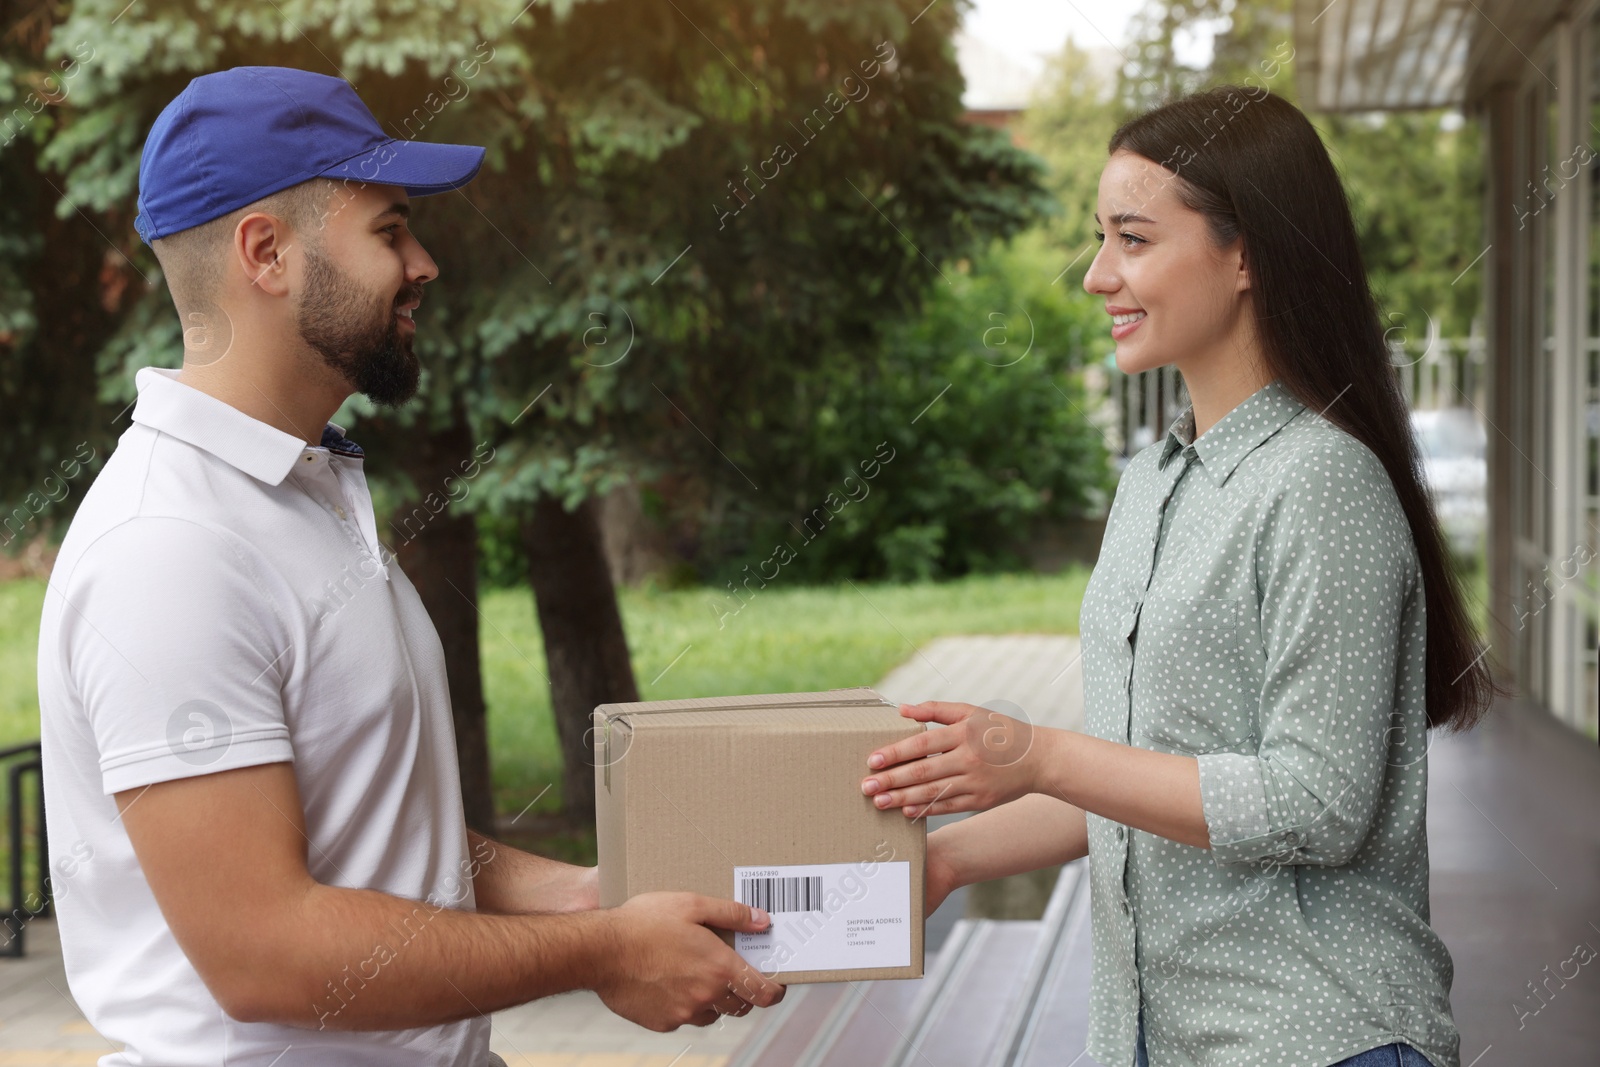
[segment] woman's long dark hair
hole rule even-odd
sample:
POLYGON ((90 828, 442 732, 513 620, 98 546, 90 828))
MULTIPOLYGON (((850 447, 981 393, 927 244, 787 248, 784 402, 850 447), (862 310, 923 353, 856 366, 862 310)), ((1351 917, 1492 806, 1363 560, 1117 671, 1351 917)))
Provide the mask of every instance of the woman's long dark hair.
POLYGON ((1301 403, 1319 412, 1367 446, 1385 466, 1409 522, 1421 566, 1426 602, 1426 702, 1429 727, 1470 728, 1486 713, 1495 694, 1506 695, 1492 677, 1450 562, 1448 548, 1424 484, 1422 463, 1396 368, 1392 364, 1359 250, 1355 226, 1340 179, 1313 125, 1294 105, 1262 89, 1222 86, 1166 104, 1124 124, 1111 138, 1109 151, 1128 150, 1178 174, 1173 186, 1181 202, 1206 216, 1213 240, 1224 246, 1241 237, 1250 275, 1255 324, 1269 369, 1301 403))

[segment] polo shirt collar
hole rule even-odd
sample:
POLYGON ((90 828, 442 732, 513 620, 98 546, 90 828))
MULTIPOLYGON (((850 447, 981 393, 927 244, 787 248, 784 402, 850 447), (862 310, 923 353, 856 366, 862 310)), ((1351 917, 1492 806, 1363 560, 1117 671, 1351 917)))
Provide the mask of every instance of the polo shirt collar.
MULTIPOLYGON (((305 441, 252 417, 221 400, 178 381, 179 369, 148 367, 139 369, 134 377, 138 396, 131 419, 200 448, 270 486, 280 484, 303 454, 311 448, 305 441)), ((344 428, 329 422, 322 432, 321 446, 356 459, 363 456, 360 446, 344 436, 344 428)))
POLYGON ((1279 379, 1274 379, 1234 408, 1196 440, 1195 427, 1192 403, 1186 407, 1170 425, 1157 463, 1158 469, 1165 469, 1173 454, 1192 444, 1208 476, 1217 487, 1222 486, 1245 456, 1276 433, 1305 407, 1279 379))

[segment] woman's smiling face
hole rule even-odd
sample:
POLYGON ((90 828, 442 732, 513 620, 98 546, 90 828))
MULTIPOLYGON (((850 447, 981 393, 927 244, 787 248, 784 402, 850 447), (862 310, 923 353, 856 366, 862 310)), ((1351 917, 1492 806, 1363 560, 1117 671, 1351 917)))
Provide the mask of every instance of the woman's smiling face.
POLYGON ((1179 200, 1179 175, 1155 162, 1123 149, 1112 153, 1100 178, 1096 216, 1102 243, 1083 280, 1085 291, 1104 297, 1116 346, 1116 364, 1124 373, 1134 374, 1169 364, 1196 367, 1239 353, 1240 330, 1250 330, 1249 279, 1243 263, 1242 240, 1220 248, 1211 234, 1205 216, 1179 200))

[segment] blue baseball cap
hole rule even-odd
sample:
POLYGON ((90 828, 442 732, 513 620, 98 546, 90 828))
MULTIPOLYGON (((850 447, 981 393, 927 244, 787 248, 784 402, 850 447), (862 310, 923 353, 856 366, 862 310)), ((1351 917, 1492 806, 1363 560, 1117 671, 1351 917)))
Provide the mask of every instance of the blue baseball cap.
POLYGON ((326 75, 287 67, 243 66, 196 77, 159 114, 141 152, 136 230, 146 243, 212 220, 273 193, 316 177, 403 187, 409 196, 422 196, 456 189, 475 178, 487 151, 484 147, 401 140, 387 135, 348 82, 326 75))

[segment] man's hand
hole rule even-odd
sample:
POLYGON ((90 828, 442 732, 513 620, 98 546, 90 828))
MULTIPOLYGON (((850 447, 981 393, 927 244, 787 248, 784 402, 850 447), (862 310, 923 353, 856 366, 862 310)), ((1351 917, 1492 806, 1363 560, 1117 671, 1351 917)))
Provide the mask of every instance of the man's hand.
MULTIPOLYGON (((643 898, 619 909, 579 909, 569 914, 486 914, 369 890, 329 886, 315 881, 307 869, 309 837, 292 763, 272 763, 176 780, 114 794, 138 861, 173 935, 224 1012, 240 1021, 337 1030, 391 1030, 453 1022, 579 987, 600 990, 614 1009, 654 1029, 670 1029, 686 1021, 701 1023, 779 1000, 783 988, 755 973, 703 923, 747 931, 759 930, 746 905, 687 894, 643 898)), ((584 902, 592 888, 593 870, 547 861, 546 874, 567 880, 567 903, 584 902)), ((481 838, 472 853, 481 870, 496 867, 486 856, 481 838)))
POLYGON ((942 723, 946 728, 931 730, 871 752, 867 764, 875 772, 863 780, 862 789, 881 810, 899 805, 907 817, 985 810, 1005 804, 1037 790, 1036 754, 1032 750, 1037 731, 1031 724, 966 703, 928 702, 914 705, 901 705, 901 715, 921 721, 942 723))
POLYGON ((611 911, 617 924, 618 956, 607 977, 594 987, 605 1004, 614 1012, 652 1030, 667 1033, 686 1023, 707 1026, 721 1015, 743 1016, 754 1006, 768 1007, 781 1001, 786 988, 751 967, 707 927, 752 933, 768 928, 769 916, 742 903, 684 892, 641 893, 611 911))

